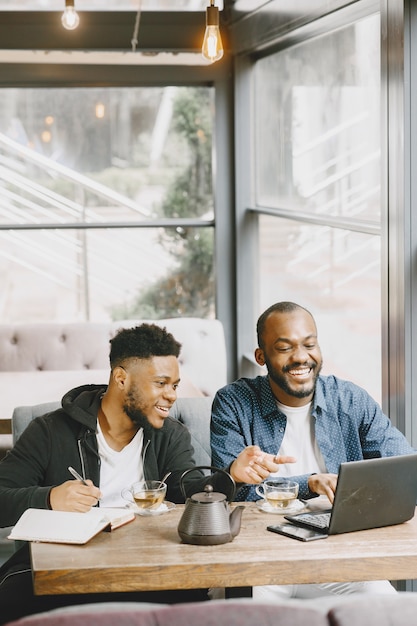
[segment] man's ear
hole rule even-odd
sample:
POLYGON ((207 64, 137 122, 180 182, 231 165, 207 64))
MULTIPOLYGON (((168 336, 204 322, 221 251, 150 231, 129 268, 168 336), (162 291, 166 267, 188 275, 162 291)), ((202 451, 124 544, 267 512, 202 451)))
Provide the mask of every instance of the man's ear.
POLYGON ((265 360, 264 353, 262 349, 258 347, 258 349, 257 347, 254 354, 255 358, 255 359, 258 365, 263 366, 265 365, 265 360))
POLYGON ((127 373, 125 369, 119 366, 116 366, 112 371, 112 376, 114 380, 115 383, 120 387, 124 387, 127 376, 127 373))

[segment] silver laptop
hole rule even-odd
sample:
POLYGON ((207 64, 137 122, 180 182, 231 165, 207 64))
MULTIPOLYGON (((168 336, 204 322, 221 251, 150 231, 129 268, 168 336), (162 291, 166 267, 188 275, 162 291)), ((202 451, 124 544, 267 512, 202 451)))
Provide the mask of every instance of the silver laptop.
POLYGON ((315 530, 330 535, 381 527, 402 523, 412 518, 415 514, 417 497, 417 453, 406 455, 341 463, 333 506, 328 510, 284 516, 286 519, 296 525, 315 530))

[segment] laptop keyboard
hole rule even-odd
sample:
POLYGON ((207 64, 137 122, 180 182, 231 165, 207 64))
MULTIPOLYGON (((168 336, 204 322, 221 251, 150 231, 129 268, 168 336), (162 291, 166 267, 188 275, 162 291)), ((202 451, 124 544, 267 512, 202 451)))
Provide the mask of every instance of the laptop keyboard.
POLYGON ((326 529, 329 527, 331 512, 325 512, 323 513, 314 513, 312 514, 304 513, 300 516, 299 521, 305 523, 321 529, 326 529))

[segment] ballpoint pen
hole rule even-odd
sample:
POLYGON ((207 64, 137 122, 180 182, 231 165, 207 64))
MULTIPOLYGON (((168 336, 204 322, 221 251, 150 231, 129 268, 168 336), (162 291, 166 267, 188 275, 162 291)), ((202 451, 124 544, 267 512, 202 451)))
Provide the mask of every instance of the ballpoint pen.
POLYGON ((87 485, 86 481, 82 478, 82 477, 73 467, 69 466, 68 469, 72 476, 76 479, 80 481, 85 485, 87 485))

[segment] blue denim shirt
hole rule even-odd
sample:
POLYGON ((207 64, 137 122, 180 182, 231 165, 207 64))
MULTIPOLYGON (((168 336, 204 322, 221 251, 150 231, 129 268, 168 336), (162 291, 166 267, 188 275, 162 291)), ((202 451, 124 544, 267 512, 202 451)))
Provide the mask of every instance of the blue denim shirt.
MULTIPOLYGON (((376 457, 400 455, 415 452, 402 433, 392 425, 379 406, 365 390, 350 382, 339 379, 334 376, 319 376, 311 408, 315 426, 315 436, 329 473, 338 473, 340 464, 344 462, 376 457)), ((281 446, 286 426, 286 417, 278 408, 270 387, 268 376, 259 376, 253 379, 242 378, 220 389, 215 396, 212 409, 211 428, 212 466, 227 468, 246 446, 257 445, 265 452, 275 455, 281 446)), ((236 500, 258 500, 254 486, 244 485, 237 491, 236 500)), ((310 498, 315 495, 307 488, 308 475, 293 477, 299 484, 299 498, 310 498)))

